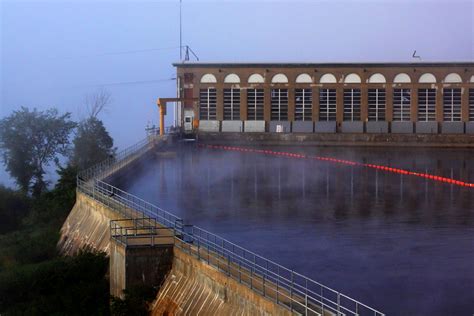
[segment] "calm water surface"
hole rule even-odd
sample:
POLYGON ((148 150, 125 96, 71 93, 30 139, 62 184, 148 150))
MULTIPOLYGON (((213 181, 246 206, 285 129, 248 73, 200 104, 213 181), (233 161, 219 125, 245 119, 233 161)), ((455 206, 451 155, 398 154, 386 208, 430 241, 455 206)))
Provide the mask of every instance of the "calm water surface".
MULTIPOLYGON (((464 188, 424 179, 354 166, 339 165, 326 162, 274 157, 251 153, 227 152, 182 145, 175 153, 159 155, 114 180, 116 185, 182 217, 186 222, 200 226, 353 297, 390 315, 472 315, 474 311, 474 188, 464 188)), ((273 150, 317 155, 392 166, 474 182, 474 151, 464 150, 324 147, 320 148, 282 147, 267 147, 273 150)))

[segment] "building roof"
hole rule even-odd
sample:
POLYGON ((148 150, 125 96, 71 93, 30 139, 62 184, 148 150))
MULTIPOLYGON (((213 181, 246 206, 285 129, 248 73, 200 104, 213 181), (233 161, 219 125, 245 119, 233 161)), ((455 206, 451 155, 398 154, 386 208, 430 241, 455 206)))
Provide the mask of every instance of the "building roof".
POLYGON ((314 62, 206 62, 184 61, 182 62, 174 62, 172 66, 184 68, 201 68, 206 67, 213 68, 217 67, 230 68, 243 68, 247 67, 251 68, 266 67, 292 68, 299 67, 303 68, 314 67, 392 67, 460 67, 474 67, 474 61, 450 61, 430 62, 426 61, 408 62, 324 62, 320 63, 314 62))

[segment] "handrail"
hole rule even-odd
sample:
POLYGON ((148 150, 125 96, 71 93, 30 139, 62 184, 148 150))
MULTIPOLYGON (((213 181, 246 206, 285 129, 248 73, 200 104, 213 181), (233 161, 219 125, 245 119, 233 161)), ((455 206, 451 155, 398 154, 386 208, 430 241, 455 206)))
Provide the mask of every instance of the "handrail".
MULTIPOLYGON (((175 245, 202 260, 200 250, 207 250, 208 255, 207 264, 216 266, 213 261, 217 261, 217 268, 221 269, 218 262, 225 260, 228 265, 228 275, 257 292, 270 299, 276 299, 276 303, 295 311, 302 312, 306 315, 328 312, 337 315, 366 315, 383 316, 383 313, 333 289, 227 240, 204 229, 191 225, 183 225, 183 219, 163 209, 136 196, 107 183, 103 179, 105 175, 110 175, 120 168, 132 157, 139 156, 157 144, 152 140, 146 139, 122 151, 113 158, 107 160, 79 174, 77 181, 78 190, 116 211, 129 221, 132 220, 135 226, 142 220, 142 227, 135 230, 146 229, 148 225, 154 224, 173 231, 175 245), (254 287, 255 282, 262 283, 263 292, 254 287), (241 275, 247 275, 250 285, 244 282, 241 275), (237 268, 239 278, 230 271, 237 268), (273 297, 267 290, 274 289, 273 297), (210 260, 211 255, 214 259, 210 260)), ((128 242, 127 230, 117 233, 118 221, 111 221, 111 230, 115 226, 115 237, 119 236, 121 243, 128 242)), ((156 240, 152 236, 151 243, 156 240)))

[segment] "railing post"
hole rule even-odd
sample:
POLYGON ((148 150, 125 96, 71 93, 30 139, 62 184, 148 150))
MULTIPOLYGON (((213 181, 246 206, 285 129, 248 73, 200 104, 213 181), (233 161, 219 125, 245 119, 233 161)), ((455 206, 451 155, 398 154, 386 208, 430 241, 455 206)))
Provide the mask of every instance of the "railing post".
POLYGON ((340 294, 338 291, 337 296, 337 314, 338 316, 341 315, 340 312, 340 294))
POLYGON ((305 316, 309 315, 308 314, 308 279, 305 279, 305 316))
POLYGON ((291 272, 291 278, 290 295, 290 310, 293 311, 293 295, 294 279, 294 275, 292 269, 291 272))
POLYGON ((276 301, 278 305, 279 302, 278 298, 279 294, 279 279, 280 277, 279 266, 277 266, 277 279, 276 284, 277 282, 276 287, 276 301))

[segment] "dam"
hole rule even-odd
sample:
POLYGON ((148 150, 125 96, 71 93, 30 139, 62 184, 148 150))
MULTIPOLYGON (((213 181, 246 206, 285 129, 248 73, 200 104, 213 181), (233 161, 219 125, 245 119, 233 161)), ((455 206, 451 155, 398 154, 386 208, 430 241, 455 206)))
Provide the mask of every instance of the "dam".
MULTIPOLYGON (((474 276, 472 240, 473 200, 471 187, 405 174, 340 162, 356 162, 410 170, 419 174, 432 174, 462 183, 474 183, 473 163, 469 149, 360 147, 266 146, 256 143, 238 147, 209 145, 202 141, 190 142, 167 136, 163 138, 152 137, 122 152, 117 158, 81 174, 79 180, 78 202, 63 228, 61 246, 67 254, 86 244, 107 251, 116 261, 128 251, 134 256, 131 244, 125 247, 125 252, 118 251, 116 239, 133 240, 139 231, 154 245, 142 270, 155 266, 164 271, 161 277, 162 288, 157 295, 155 314, 194 314, 212 301, 204 314, 239 313, 247 314, 366 315, 397 315, 402 311, 412 314, 461 314, 472 309, 474 276), (142 224, 126 224, 128 232, 120 237, 109 228, 131 218, 142 219, 142 224), (143 221, 152 221, 156 238, 144 233, 151 226, 143 221), (328 157, 332 160, 297 159, 303 157, 328 157), (171 228, 171 233, 155 233, 162 227, 171 228), (162 248, 155 248, 168 238, 162 248)), ((118 292, 125 282, 120 272, 118 292)))
POLYGON ((177 63, 177 98, 158 98, 160 129, 142 141, 78 175, 77 203, 63 226, 59 247, 64 254, 73 254, 85 245, 108 253, 110 260, 110 283, 112 295, 121 297, 126 289, 139 284, 152 285, 158 293, 150 308, 152 315, 381 315, 470 314, 474 307, 473 229, 474 209, 474 162, 471 157, 474 137, 474 77, 471 72, 472 63, 443 63, 346 64, 198 63, 177 63), (175 102, 173 128, 165 128, 165 116, 170 102, 175 102))

